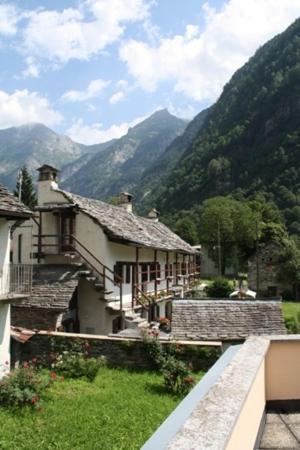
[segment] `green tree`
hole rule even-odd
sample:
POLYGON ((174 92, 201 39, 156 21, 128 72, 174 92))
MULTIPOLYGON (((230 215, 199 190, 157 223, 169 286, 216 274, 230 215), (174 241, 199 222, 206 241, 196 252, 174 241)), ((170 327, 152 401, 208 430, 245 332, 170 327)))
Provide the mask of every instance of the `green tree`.
POLYGON ((279 259, 279 266, 277 274, 278 280, 288 285, 293 289, 297 301, 300 299, 300 249, 298 245, 296 240, 292 239, 287 239, 284 243, 283 248, 280 254, 279 259))
POLYGON ((188 217, 183 217, 185 218, 178 219, 175 225, 175 231, 181 238, 187 242, 192 245, 196 245, 198 242, 198 236, 197 229, 195 223, 192 219, 188 217))
POLYGON ((15 192, 14 191, 15 196, 19 198, 20 184, 20 178, 21 180, 21 201, 27 206, 31 209, 33 209, 37 204, 37 197, 36 192, 34 188, 32 178, 29 173, 26 166, 24 165, 21 170, 20 172, 20 176, 18 179, 15 192))
POLYGON ((255 215, 247 203, 232 199, 231 197, 222 197, 220 196, 204 201, 200 215, 200 243, 208 246, 209 253, 220 269, 220 274, 225 274, 225 268, 232 264, 236 267, 236 271, 241 268, 246 260, 249 253, 254 247, 256 235, 256 220, 255 215))

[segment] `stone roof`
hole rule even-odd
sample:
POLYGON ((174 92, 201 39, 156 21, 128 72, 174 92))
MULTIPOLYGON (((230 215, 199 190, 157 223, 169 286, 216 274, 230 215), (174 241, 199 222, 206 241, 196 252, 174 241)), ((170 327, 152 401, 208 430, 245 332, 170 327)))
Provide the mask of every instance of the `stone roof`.
POLYGON ((70 301, 78 284, 77 273, 79 269, 77 266, 67 265, 60 265, 54 264, 50 265, 46 264, 37 264, 33 266, 33 283, 31 296, 25 299, 22 303, 14 304, 15 307, 28 308, 43 308, 63 311, 68 309, 70 301))
POLYGON ((70 202, 76 206, 83 212, 94 219, 103 229, 109 238, 142 246, 165 250, 181 251, 187 253, 196 253, 194 249, 166 226, 160 222, 157 222, 151 219, 137 216, 121 207, 108 204, 99 200, 91 199, 60 190, 60 191, 70 202))
POLYGON ((281 302, 275 301, 263 301, 233 300, 235 301, 226 300, 174 300, 172 307, 172 338, 182 340, 241 340, 246 338, 251 335, 286 334, 281 307, 281 302))
POLYGON ((15 218, 28 218, 34 214, 29 210, 23 203, 19 202, 17 198, 4 186, 0 184, 0 216, 10 217, 15 218))

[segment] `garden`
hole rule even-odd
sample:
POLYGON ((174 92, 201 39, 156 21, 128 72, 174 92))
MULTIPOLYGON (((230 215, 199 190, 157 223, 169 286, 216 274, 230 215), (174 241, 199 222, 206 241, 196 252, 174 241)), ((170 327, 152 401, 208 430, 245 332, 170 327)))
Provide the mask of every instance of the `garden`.
POLYGON ((204 373, 192 373, 192 367, 179 359, 180 348, 171 345, 168 351, 152 336, 145 341, 145 349, 153 362, 154 371, 108 367, 104 358, 93 358, 89 356, 88 344, 79 352, 77 348, 51 355, 51 368, 46 368, 45 362, 35 359, 25 362, 7 377, 0 381, 0 419, 1 425, 0 450, 65 449, 106 450, 130 450, 139 449, 177 405, 204 373))

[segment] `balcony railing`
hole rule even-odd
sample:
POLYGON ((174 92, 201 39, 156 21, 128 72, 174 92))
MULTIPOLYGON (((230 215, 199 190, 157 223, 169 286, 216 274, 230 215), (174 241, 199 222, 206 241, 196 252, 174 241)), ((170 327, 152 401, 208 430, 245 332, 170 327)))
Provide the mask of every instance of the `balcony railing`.
POLYGON ((32 286, 32 265, 28 264, 4 264, 0 270, 0 298, 8 298, 21 295, 30 295, 32 286))

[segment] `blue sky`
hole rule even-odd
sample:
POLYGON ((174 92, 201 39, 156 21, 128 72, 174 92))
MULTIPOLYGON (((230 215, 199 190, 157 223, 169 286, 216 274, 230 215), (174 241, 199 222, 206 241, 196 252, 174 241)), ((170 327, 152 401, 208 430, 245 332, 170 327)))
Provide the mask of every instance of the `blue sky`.
POLYGON ((0 129, 21 125, 28 122, 42 122, 58 132, 66 134, 79 142, 90 144, 121 136, 132 126, 156 110, 165 107, 172 113, 181 117, 190 118, 217 99, 224 85, 235 71, 266 41, 282 31, 300 15, 300 0, 277 0, 275 9, 273 0, 48 0, 24 0, 0 1, 0 129))

